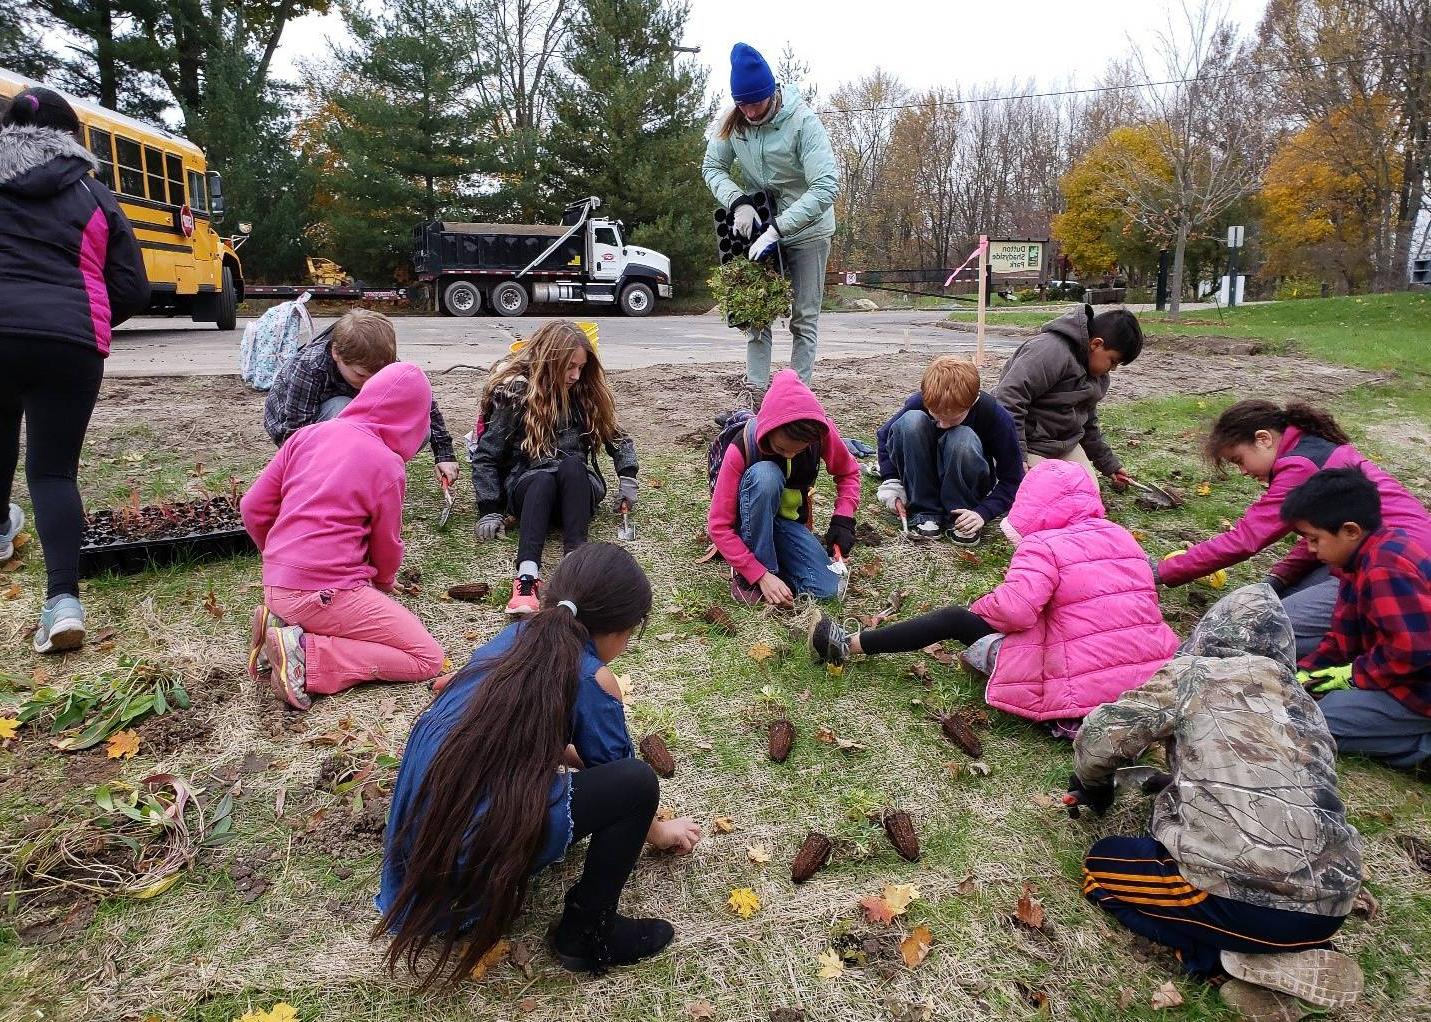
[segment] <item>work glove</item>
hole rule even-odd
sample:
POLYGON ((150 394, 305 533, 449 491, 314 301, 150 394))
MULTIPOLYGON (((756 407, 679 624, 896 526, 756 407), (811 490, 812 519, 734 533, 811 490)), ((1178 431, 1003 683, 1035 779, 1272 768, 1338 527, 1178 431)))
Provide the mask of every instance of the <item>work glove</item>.
POLYGON ((772 223, 755 241, 748 250, 748 257, 751 261, 758 262, 766 258, 774 252, 779 242, 779 233, 772 223))
POLYGON ((618 507, 624 504, 627 510, 633 509, 637 503, 638 483, 636 476, 620 476, 618 480, 619 494, 618 507))
POLYGON ((1085 785, 1075 772, 1069 776, 1068 791, 1073 800, 1069 805, 1070 815, 1074 815, 1078 807, 1085 806, 1092 810, 1096 816, 1103 817, 1112 805, 1115 797, 1115 788, 1111 781, 1098 785, 1085 785))
POLYGON ((1311 671, 1297 671, 1296 679, 1313 695, 1324 695, 1330 692, 1351 689, 1352 666, 1348 665, 1329 667, 1311 671))
POLYGON ((957 535, 967 538, 977 536, 986 523, 984 518, 972 510, 959 510, 953 513, 951 523, 957 535))
POLYGON ((482 516, 475 526, 474 531, 476 538, 481 541, 492 541, 505 536, 504 516, 500 513, 493 512, 482 516))
POLYGON ((898 514, 900 504, 907 505, 907 496, 905 488, 901 480, 897 478, 884 479, 878 486, 876 497, 892 513, 898 514))
POLYGON ((829 527, 825 536, 825 544, 827 551, 833 556, 835 546, 839 547, 842 556, 848 558, 855 544, 855 520, 850 516, 837 514, 832 516, 829 527))
POLYGON ((757 214, 755 208, 748 202, 742 201, 732 211, 732 232, 735 236, 748 240, 754 236, 757 220, 757 214))

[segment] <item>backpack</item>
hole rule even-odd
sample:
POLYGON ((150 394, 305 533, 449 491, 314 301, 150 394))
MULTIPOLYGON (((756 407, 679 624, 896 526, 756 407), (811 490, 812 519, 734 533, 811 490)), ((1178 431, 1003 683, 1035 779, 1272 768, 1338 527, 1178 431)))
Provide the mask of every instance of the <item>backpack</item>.
POLYGON ((243 381, 255 390, 266 391, 271 388, 279 368, 313 338, 314 328, 311 318, 305 307, 312 293, 306 291, 298 299, 281 303, 271 308, 245 327, 240 346, 239 367, 243 381))
POLYGON ((714 492, 718 475, 726 453, 732 443, 740 443, 742 454, 749 463, 749 454, 755 442, 755 428, 757 420, 754 414, 747 410, 739 410, 730 413, 726 416, 717 435, 708 447, 708 480, 710 491, 714 492))

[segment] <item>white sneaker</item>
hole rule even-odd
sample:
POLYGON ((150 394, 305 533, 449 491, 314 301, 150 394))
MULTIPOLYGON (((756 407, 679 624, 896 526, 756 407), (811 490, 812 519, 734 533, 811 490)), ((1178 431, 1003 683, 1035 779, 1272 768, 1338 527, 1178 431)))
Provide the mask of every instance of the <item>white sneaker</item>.
POLYGON ((22 510, 17 504, 11 503, 5 529, 0 530, 0 562, 6 562, 14 556, 14 549, 13 542, 25 524, 25 518, 22 510))
POLYGON ((83 645, 85 637, 85 613, 77 597, 66 593, 47 600, 43 606, 40 623, 33 640, 33 648, 38 653, 59 653, 73 651, 83 645))

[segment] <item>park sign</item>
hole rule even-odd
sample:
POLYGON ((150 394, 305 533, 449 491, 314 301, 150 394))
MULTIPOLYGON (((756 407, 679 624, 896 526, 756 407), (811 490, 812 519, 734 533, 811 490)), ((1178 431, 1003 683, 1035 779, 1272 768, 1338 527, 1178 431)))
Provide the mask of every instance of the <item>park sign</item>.
POLYGON ((988 245, 988 257, 990 269, 994 273, 1027 273, 1038 274, 1042 271, 1044 242, 1036 240, 989 240, 988 245))

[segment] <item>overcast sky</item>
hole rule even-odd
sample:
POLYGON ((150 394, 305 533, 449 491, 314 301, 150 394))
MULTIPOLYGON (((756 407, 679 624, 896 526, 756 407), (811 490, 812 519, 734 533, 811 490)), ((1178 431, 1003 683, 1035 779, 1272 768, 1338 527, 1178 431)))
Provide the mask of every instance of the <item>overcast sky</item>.
MULTIPOLYGON (((1144 46, 1165 23, 1165 11, 1174 4, 1144 0, 1106 0, 1096 6, 1071 0, 1015 0, 998 4, 973 0, 844 0, 692 0, 684 44, 702 47, 697 59, 711 69, 711 90, 723 96, 728 92, 729 52, 734 42, 745 41, 761 51, 774 68, 787 40, 811 69, 810 77, 826 97, 840 84, 883 66, 915 89, 936 85, 1022 84, 1031 78, 1040 85, 1091 84, 1111 58, 1127 55, 1129 45, 1144 46)), ((340 17, 301 18, 286 31, 275 65, 280 75, 291 76, 296 61, 322 53, 328 38, 343 31, 340 17)), ((1250 34, 1265 8, 1265 0, 1221 0, 1228 16, 1250 34)))

